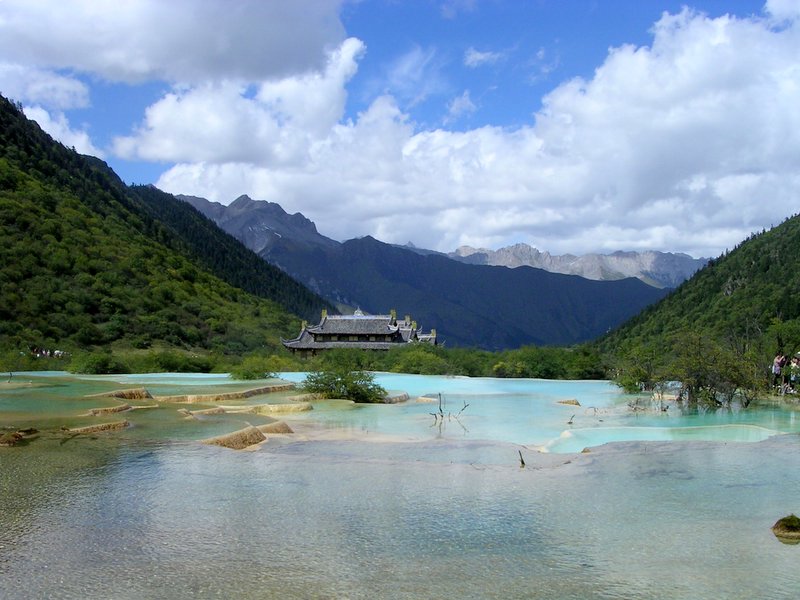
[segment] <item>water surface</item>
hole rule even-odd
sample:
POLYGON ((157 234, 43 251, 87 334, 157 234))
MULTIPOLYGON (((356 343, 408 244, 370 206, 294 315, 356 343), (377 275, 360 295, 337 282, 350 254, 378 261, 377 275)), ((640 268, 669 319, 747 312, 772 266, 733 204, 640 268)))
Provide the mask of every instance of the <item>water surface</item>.
MULTIPOLYGON (((71 437, 47 430, 24 447, 0 448, 0 597, 17 598, 590 598, 795 598, 800 585, 800 547, 780 544, 769 529, 777 518, 800 510, 800 441, 791 407, 769 407, 759 411, 688 415, 630 414, 625 396, 603 382, 538 382, 387 376, 385 387, 433 396, 436 402, 367 407, 321 401, 312 412, 289 419, 300 429, 335 431, 342 439, 319 437, 273 438, 256 451, 239 452, 196 443, 202 436, 243 426, 244 414, 196 421, 182 419, 173 406, 122 414, 134 424, 121 432, 71 437), (445 414, 462 413, 439 427, 432 424, 441 392, 445 414), (579 399, 581 407, 558 404, 557 399, 579 399), (567 449, 585 445, 592 446, 589 454, 567 449), (633 440, 598 446, 609 439, 633 440), (528 460, 520 469, 519 451, 528 460)), ((0 425, 86 421, 77 415, 98 403, 83 396, 120 387, 144 385, 161 394, 241 388, 225 377, 142 376, 87 378, 51 374, 29 378, 42 386, 0 390, 0 425)), ((252 402, 281 401, 281 395, 252 402)))

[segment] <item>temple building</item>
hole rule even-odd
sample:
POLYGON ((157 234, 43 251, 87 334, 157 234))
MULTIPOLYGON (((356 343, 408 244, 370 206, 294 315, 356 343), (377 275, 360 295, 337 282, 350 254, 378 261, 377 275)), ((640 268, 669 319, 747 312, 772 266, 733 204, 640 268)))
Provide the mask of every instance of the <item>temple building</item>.
POLYGON ((281 339, 283 345, 294 353, 298 353, 304 357, 313 356, 323 351, 336 348, 355 348, 369 350, 388 350, 401 344, 418 342, 436 345, 436 330, 426 334, 421 333, 416 323, 407 315, 403 321, 398 321, 394 310, 388 315, 368 315, 357 309, 353 315, 328 315, 324 309, 319 324, 310 326, 304 322, 301 332, 296 338, 289 340, 281 339))

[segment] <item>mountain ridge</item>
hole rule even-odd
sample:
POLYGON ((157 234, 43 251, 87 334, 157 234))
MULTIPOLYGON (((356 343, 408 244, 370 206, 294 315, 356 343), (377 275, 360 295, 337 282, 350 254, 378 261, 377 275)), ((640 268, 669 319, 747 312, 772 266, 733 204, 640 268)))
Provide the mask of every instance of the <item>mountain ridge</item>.
POLYGON ((694 258, 686 254, 651 251, 617 251, 610 254, 554 255, 523 243, 520 243, 494 250, 462 246, 447 254, 453 259, 471 263, 510 267, 529 266, 544 269, 551 272, 577 275, 596 280, 611 280, 635 277, 651 285, 658 287, 674 288, 690 277, 709 261, 705 258, 694 258))
POLYGON ((611 282, 593 281, 573 275, 557 274, 530 267, 511 269, 497 266, 473 265, 454 260, 444 254, 383 243, 369 236, 339 243, 319 234, 313 224, 298 213, 289 215, 275 204, 239 197, 232 209, 194 197, 190 201, 201 211, 215 219, 218 225, 254 249, 267 261, 281 268, 314 292, 340 307, 360 308, 368 312, 379 313, 395 308, 411 314, 425 329, 436 329, 439 337, 452 345, 502 349, 533 343, 542 345, 573 344, 601 335, 665 293, 632 278, 611 282))

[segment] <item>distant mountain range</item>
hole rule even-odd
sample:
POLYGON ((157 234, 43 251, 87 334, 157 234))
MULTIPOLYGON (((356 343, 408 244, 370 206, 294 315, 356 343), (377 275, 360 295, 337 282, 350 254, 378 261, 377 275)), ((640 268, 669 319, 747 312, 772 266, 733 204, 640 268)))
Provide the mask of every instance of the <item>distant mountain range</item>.
POLYGON ((358 308, 373 313, 385 312, 392 308, 411 315, 425 329, 435 328, 439 337, 451 345, 480 347, 488 349, 512 348, 528 344, 567 345, 592 339, 614 328, 646 306, 664 296, 665 292, 633 278, 611 281, 594 281, 578 276, 552 273, 527 266, 513 269, 497 266, 464 263, 440 253, 389 245, 369 237, 339 243, 318 233, 313 223, 300 214, 289 215, 277 204, 239 197, 228 207, 196 197, 179 196, 268 261, 282 269, 312 290, 344 310, 358 308))
POLYGON ((497 250, 479 249, 463 246, 448 254, 451 258, 472 264, 503 266, 513 268, 521 266, 527 266, 544 269, 550 272, 576 275, 595 280, 614 280, 635 277, 651 285, 658 287, 674 288, 690 277, 709 261, 705 258, 694 258, 685 254, 650 251, 640 252, 627 252, 619 251, 611 254, 561 255, 550 255, 524 243, 520 243, 497 250))

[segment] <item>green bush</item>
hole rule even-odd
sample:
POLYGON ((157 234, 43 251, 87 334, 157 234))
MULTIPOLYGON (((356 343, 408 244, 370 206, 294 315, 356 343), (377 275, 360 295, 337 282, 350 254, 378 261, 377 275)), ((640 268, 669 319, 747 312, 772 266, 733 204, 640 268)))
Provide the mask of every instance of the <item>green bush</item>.
POLYGON ((272 365, 271 357, 253 355, 247 357, 238 365, 231 369, 231 375, 234 379, 247 380, 262 379, 274 377, 274 371, 270 368, 272 365))
POLYGON ((90 374, 105 374, 126 373, 130 371, 127 366, 110 352, 98 351, 100 352, 81 352, 74 355, 69 367, 69 371, 73 373, 90 374))
POLYGON ((308 374, 302 386, 305 392, 319 395, 324 398, 348 399, 358 403, 381 403, 386 395, 386 390, 376 383, 372 374, 365 371, 330 371, 316 371, 308 374))

